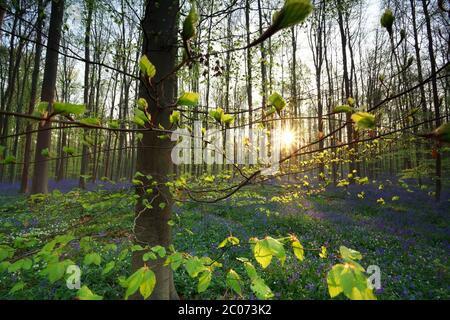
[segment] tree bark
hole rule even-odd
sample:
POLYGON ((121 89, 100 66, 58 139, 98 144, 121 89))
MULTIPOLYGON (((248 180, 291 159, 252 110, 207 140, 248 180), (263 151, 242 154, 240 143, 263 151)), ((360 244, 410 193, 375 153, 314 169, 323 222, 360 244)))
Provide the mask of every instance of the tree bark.
MULTIPOLYGON (((88 61, 90 60, 90 37, 92 20, 93 10, 93 0, 87 0, 85 1, 87 12, 86 22, 85 37, 85 57, 86 61, 85 65, 83 101, 86 107, 86 111, 88 114, 90 110, 89 101, 89 86, 90 66, 88 61)), ((89 159, 88 152, 88 146, 84 143, 82 149, 81 167, 79 181, 79 186, 82 190, 86 188, 86 180, 84 176, 86 175, 88 168, 89 159)), ((85 129, 82 135, 86 136, 89 132, 85 129)))
MULTIPOLYGON (((48 109, 49 115, 52 111, 52 104, 54 101, 57 74, 58 60, 58 52, 61 36, 62 26, 64 11, 64 0, 52 1, 51 15, 45 66, 41 95, 41 101, 48 102, 48 109)), ((51 122, 40 122, 39 129, 44 129, 38 132, 37 138, 34 169, 31 194, 48 193, 48 165, 47 158, 41 154, 44 149, 51 147, 51 130, 46 130, 51 127, 51 122)))
MULTIPOLYGON (((425 18, 427 35, 428 39, 428 50, 430 62, 432 76, 431 80, 434 109, 436 121, 436 127, 439 127, 441 125, 440 114, 440 107, 437 84, 436 73, 436 62, 434 53, 431 23, 429 14, 428 9, 428 5, 426 0, 422 0, 424 14, 425 18)), ((441 154, 438 149, 436 153, 435 176, 436 181, 435 186, 435 196, 436 202, 440 200, 441 191, 442 187, 441 179, 442 173, 441 154)))
MULTIPOLYGON (((38 19, 36 23, 36 44, 32 77, 31 82, 31 86, 30 99, 28 107, 28 114, 32 114, 36 103, 37 92, 37 88, 39 79, 42 51, 42 36, 43 22, 44 16, 43 11, 44 9, 42 0, 39 0, 38 5, 38 13, 39 11, 38 19)), ((23 166, 22 170, 20 192, 24 193, 28 192, 28 187, 29 173, 31 154, 31 146, 32 134, 29 132, 33 129, 33 125, 30 121, 26 127, 26 135, 25 142, 23 166)))
MULTIPOLYGON (((140 84, 139 90, 140 96, 148 101, 153 124, 156 128, 160 124, 166 128, 170 126, 169 118, 171 110, 165 106, 170 105, 175 99, 176 75, 171 73, 175 69, 176 55, 178 0, 167 0, 162 2, 154 1, 149 1, 146 7, 143 23, 143 30, 151 37, 144 37, 142 53, 148 57, 157 70, 156 75, 153 81, 156 82, 166 75, 173 74, 160 85, 155 85, 148 90, 144 83, 140 84), (158 98, 158 105, 154 104, 150 97, 150 93, 158 98)), ((173 168, 170 146, 172 142, 159 138, 156 132, 146 131, 143 136, 137 155, 136 171, 149 175, 161 186, 153 189, 153 193, 149 195, 143 188, 137 188, 137 193, 139 197, 136 207, 136 215, 134 231, 137 243, 151 246, 160 245, 167 248, 171 243, 171 227, 167 224, 170 219, 172 202, 171 195, 165 184, 173 168), (145 208, 142 203, 145 198, 152 202, 153 209, 145 208), (166 203, 164 209, 159 208, 160 203, 166 203)), ((156 285, 150 299, 165 300, 178 298, 173 282, 172 270, 163 264, 164 259, 160 259, 150 262, 149 266, 156 274, 156 285)), ((134 252, 132 266, 134 271, 143 266, 142 256, 144 252, 134 252)), ((148 186, 148 180, 143 182, 148 186)))

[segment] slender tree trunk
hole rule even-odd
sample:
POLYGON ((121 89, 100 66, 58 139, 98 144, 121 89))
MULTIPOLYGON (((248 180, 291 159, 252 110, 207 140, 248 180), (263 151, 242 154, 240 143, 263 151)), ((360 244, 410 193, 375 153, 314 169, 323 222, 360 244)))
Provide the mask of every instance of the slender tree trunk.
MULTIPOLYGON (((31 82, 31 86, 30 101, 28 107, 28 114, 32 114, 36 103, 37 92, 37 88, 39 79, 42 51, 42 44, 41 46, 42 39, 43 19, 44 15, 42 14, 44 9, 43 5, 42 0, 39 0, 38 5, 38 13, 39 11, 38 19, 36 23, 36 45, 33 70, 31 82)), ((20 192, 24 193, 28 192, 29 168, 30 166, 31 152, 31 145, 32 135, 30 131, 33 129, 33 125, 30 121, 26 128, 26 135, 25 142, 23 166, 21 180, 20 192)))
MULTIPOLYGON (((428 50, 431 69, 432 76, 431 80, 434 109, 436 120, 436 127, 439 127, 441 123, 440 116, 440 106, 438 92, 436 74, 436 62, 434 53, 433 42, 433 38, 430 17, 428 10, 428 5, 426 0, 422 0, 424 14, 425 18, 427 35, 428 39, 428 50)), ((441 154, 439 149, 436 154, 435 174, 436 176, 435 193, 436 193, 435 197, 436 201, 440 201, 441 190, 442 186, 441 179, 442 173, 441 154)))
MULTIPOLYGON (((86 0, 85 3, 87 11, 86 23, 84 47, 85 49, 85 57, 86 61, 85 65, 83 102, 86 106, 86 111, 88 114, 90 110, 89 101, 89 89, 90 83, 89 79, 90 75, 90 65, 88 61, 90 60, 90 37, 92 21, 93 9, 93 0, 86 0)), ((89 162, 88 147, 86 144, 83 144, 82 150, 81 167, 79 181, 79 187, 85 190, 86 186, 86 180, 84 176, 87 174, 88 166, 89 162)), ((84 130, 83 134, 85 137, 88 133, 88 130, 84 130)))
MULTIPOLYGON (((48 109, 49 115, 52 111, 52 104, 54 101, 57 74, 58 58, 58 52, 61 35, 64 10, 64 0, 52 1, 52 5, 49 32, 45 66, 44 73, 41 96, 41 101, 48 102, 48 109)), ((38 132, 37 138, 34 169, 31 194, 42 193, 48 193, 48 165, 47 158, 42 155, 42 150, 48 148, 50 151, 51 141, 51 130, 47 129, 51 127, 51 122, 40 122, 39 129, 44 129, 38 132)))

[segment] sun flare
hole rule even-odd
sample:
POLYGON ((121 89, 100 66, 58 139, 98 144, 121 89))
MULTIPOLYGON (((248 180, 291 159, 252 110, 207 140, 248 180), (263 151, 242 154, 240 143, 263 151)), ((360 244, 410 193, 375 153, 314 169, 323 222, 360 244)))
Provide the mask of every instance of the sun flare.
POLYGON ((282 146, 286 148, 290 148, 293 144, 295 141, 295 137, 294 133, 290 130, 287 129, 283 131, 281 135, 281 142, 282 146))

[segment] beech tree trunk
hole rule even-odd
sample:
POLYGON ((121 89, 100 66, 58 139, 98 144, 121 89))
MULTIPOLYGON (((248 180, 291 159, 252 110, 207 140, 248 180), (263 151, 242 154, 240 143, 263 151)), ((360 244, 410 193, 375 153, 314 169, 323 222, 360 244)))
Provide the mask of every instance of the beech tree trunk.
MULTIPOLYGON (((167 224, 171 216, 171 208, 172 204, 171 195, 165 184, 173 168, 171 157, 171 141, 158 138, 158 132, 146 131, 143 135, 137 155, 136 170, 146 175, 151 175, 160 186, 153 189, 153 193, 149 195, 143 188, 137 188, 137 193, 139 197, 136 207, 136 217, 134 231, 137 243, 151 246, 160 245, 167 248, 171 243, 171 227, 167 224), (145 208, 142 203, 145 198, 152 202, 153 209, 145 208), (167 203, 164 208, 160 209, 160 203, 167 203)), ((177 49, 176 45, 177 33, 178 0, 167 0, 163 1, 148 1, 143 22, 143 29, 146 34, 156 36, 144 37, 142 53, 147 56, 156 68, 156 77, 151 81, 155 83, 166 75, 171 74, 175 66, 177 49)), ((176 75, 172 74, 161 84, 148 89, 141 83, 139 89, 140 97, 148 101, 153 123, 156 127, 160 124, 166 128, 170 126, 169 118, 171 110, 165 106, 170 105, 175 100, 176 92, 176 75), (158 98, 159 105, 155 105, 151 99, 150 94, 158 98)), ((174 299, 178 298, 173 282, 173 276, 171 268, 163 265, 164 259, 159 259, 147 263, 156 274, 156 285, 150 299, 161 300, 174 299)), ((142 256, 144 252, 134 252, 132 266, 133 272, 143 266, 142 256)), ((148 186, 148 180, 143 182, 148 186)))
MULTIPOLYGON (((52 1, 51 15, 47 48, 45 65, 41 96, 41 101, 49 102, 48 109, 49 115, 52 111, 52 104, 54 101, 58 62, 58 52, 61 36, 62 26, 64 11, 64 0, 52 1)), ((50 149, 51 143, 51 130, 46 130, 51 126, 51 122, 39 122, 39 129, 44 129, 38 132, 37 138, 32 186, 31 194, 48 193, 48 162, 46 157, 42 155, 42 150, 47 148, 50 149)))

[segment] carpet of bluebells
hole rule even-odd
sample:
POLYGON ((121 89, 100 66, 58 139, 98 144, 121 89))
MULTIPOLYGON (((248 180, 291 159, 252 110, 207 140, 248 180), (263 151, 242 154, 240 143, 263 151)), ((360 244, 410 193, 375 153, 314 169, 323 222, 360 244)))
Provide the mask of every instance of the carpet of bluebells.
MULTIPOLYGON (((241 240, 242 245, 230 249, 220 258, 225 270, 236 257, 251 257, 251 249, 244 244, 252 237, 296 235, 305 248, 305 260, 301 262, 289 256, 284 265, 273 263, 260 273, 278 299, 329 299, 326 282, 327 271, 338 261, 338 249, 341 244, 363 253, 362 266, 377 265, 381 271, 381 287, 375 291, 377 299, 450 299, 449 255, 450 251, 450 195, 447 190, 443 193, 441 202, 437 204, 425 187, 402 187, 387 180, 365 185, 351 185, 344 188, 330 187, 324 192, 307 196, 297 188, 281 185, 250 186, 228 199, 216 204, 185 203, 175 205, 173 237, 176 249, 194 255, 215 257, 220 254, 218 244, 231 234, 241 240), (329 257, 321 260, 317 250, 326 246, 329 257)), ((24 234, 35 234, 43 245, 51 236, 72 230, 80 234, 86 234, 118 244, 115 251, 104 253, 104 260, 114 259, 131 240, 131 229, 135 199, 132 186, 126 183, 89 185, 87 192, 76 189, 76 180, 50 184, 51 200, 33 207, 25 197, 17 195, 18 185, 0 185, 0 233, 6 243, 24 234)), ((6 273, 0 274, 0 299, 72 299, 75 294, 63 285, 52 284, 29 273, 24 289, 14 293, 9 292, 17 279, 6 273)), ((104 277, 94 265, 83 269, 82 283, 107 299, 123 299, 123 289, 117 284, 117 277, 130 275, 130 257, 117 261, 115 270, 104 277)), ((175 274, 176 286, 182 299, 203 299, 238 298, 227 292, 223 274, 218 270, 207 291, 198 295, 196 282, 181 267, 175 274)), ((78 251, 77 243, 73 243, 73 251, 78 251)), ((247 292, 247 298, 256 298, 247 292)))

